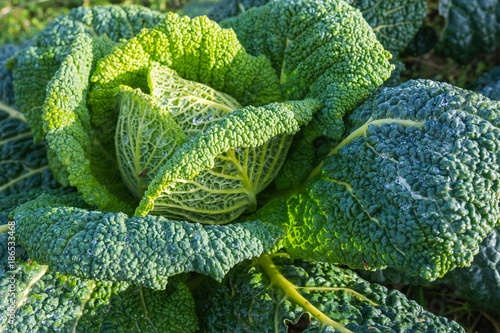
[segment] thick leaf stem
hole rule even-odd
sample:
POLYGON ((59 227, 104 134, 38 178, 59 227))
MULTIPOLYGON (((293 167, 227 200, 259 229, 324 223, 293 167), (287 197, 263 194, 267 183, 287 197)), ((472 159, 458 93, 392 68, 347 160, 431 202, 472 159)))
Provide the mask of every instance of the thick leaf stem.
MULTIPOLYGON (((410 120, 389 118, 385 119, 381 119, 373 120, 371 117, 367 122, 358 128, 354 131, 337 145, 334 149, 330 151, 327 157, 334 154, 338 153, 339 149, 351 142, 353 140, 361 136, 366 136, 366 133, 370 125, 379 126, 386 124, 394 123, 402 125, 406 127, 410 126, 418 128, 423 128, 424 122, 410 120)), ((322 168, 324 164, 324 159, 310 174, 306 180, 305 183, 314 177, 320 174, 322 168)))
POLYGON ((6 104, 0 102, 0 111, 6 112, 10 117, 17 119, 25 123, 27 123, 27 121, 24 115, 19 111, 6 104))
POLYGON ((5 233, 9 231, 9 225, 5 224, 6 225, 0 225, 0 234, 1 234, 5 233))
POLYGON ((342 333, 353 333, 343 325, 331 319, 308 301, 297 291, 298 287, 293 284, 289 281, 281 274, 268 255, 263 255, 257 259, 259 263, 269 277, 271 282, 271 286, 281 289, 285 294, 286 298, 295 303, 301 306, 304 310, 308 312, 320 321, 323 325, 327 325, 331 326, 338 331, 342 333))

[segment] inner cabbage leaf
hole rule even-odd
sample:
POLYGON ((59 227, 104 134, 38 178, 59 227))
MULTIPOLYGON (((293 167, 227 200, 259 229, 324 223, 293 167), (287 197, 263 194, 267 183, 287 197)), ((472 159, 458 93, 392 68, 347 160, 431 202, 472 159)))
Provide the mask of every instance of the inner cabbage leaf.
MULTIPOLYGON (((184 79, 167 66, 154 65, 150 68, 148 79, 151 96, 121 85, 120 110, 116 135, 116 147, 119 165, 124 181, 137 198, 141 198, 159 169, 185 141, 189 137, 204 135, 203 131, 222 119, 229 113, 241 108, 240 104, 231 96, 200 83, 184 79)), ((216 156, 213 167, 202 170, 193 178, 185 178, 179 179, 155 199, 152 213, 170 218, 211 224, 231 222, 246 210, 253 211, 257 207, 256 195, 266 187, 274 178, 283 164, 292 136, 281 134, 256 147, 232 148, 216 156)))

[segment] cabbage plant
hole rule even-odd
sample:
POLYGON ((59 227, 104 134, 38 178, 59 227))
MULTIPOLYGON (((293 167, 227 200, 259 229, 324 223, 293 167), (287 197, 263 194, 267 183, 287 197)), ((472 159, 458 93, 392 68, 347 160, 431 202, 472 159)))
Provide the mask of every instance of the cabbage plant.
MULTIPOLYGON (((43 165, 61 185, 42 186, 2 198, 0 236, 0 289, 13 306, 0 309, 0 328, 20 332, 44 329, 55 331, 148 331, 164 332, 285 331, 299 328, 326 332, 385 331, 464 331, 457 323, 429 313, 400 293, 365 281, 351 271, 334 265, 371 269, 393 268, 430 281, 453 269, 471 264, 482 240, 497 226, 500 216, 497 158, 500 140, 497 121, 500 105, 484 96, 442 83, 421 79, 376 92, 392 73, 391 53, 385 50, 363 13, 342 0, 304 1, 274 0, 217 24, 204 16, 191 19, 171 13, 159 13, 138 6, 78 8, 52 22, 26 47, 9 60, 17 106, 6 111, 9 124, 27 121, 35 141, 48 147, 43 165), (16 269, 17 281, 8 280, 9 269, 16 269)), ((412 34, 401 33, 399 41, 412 34)))

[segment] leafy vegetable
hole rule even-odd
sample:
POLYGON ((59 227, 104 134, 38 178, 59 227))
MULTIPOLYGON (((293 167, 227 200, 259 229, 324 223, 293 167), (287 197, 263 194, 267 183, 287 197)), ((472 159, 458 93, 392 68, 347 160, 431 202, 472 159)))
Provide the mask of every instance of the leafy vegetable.
POLYGON ((348 265, 352 268, 370 267, 374 269, 390 266, 427 279, 436 279, 455 267, 470 265, 481 241, 499 222, 498 190, 498 162, 499 132, 497 127, 500 105, 479 94, 453 87, 447 84, 421 80, 408 82, 395 88, 388 88, 363 104, 348 116, 349 134, 330 154, 311 176, 318 176, 309 183, 305 192, 290 199, 289 206, 290 215, 289 230, 285 244, 288 253, 300 258, 348 265))
POLYGON ((274 256, 264 256, 233 269, 220 286, 211 285, 206 287, 209 291, 210 302, 207 308, 202 308, 206 319, 202 326, 206 332, 291 332, 294 328, 301 332, 358 332, 371 331, 396 332, 465 332, 458 324, 436 316, 424 310, 413 301, 407 300, 404 295, 395 290, 389 291, 385 288, 375 284, 370 284, 358 277, 354 272, 326 264, 313 264, 298 260, 294 261, 278 254, 274 256))
POLYGON ((397 269, 420 279, 437 279, 451 270, 460 282, 473 275, 478 299, 495 304, 497 280, 479 276, 496 272, 496 244, 491 232, 499 228, 499 104, 480 94, 433 81, 421 80, 397 85, 402 66, 395 56, 408 45, 424 17, 425 1, 272 1, 217 23, 203 16, 192 19, 132 6, 81 8, 55 20, 2 68, 0 86, 11 101, 2 104, 0 127, 8 136, 2 143, 20 158, 0 155, 0 164, 15 170, 0 196, 0 268, 0 291, 8 294, 1 302, 15 306, 0 310, 0 330, 29 331, 123 331, 195 332, 199 321, 203 331, 344 332, 363 331, 464 331, 454 322, 429 314, 400 294, 366 282, 336 264, 369 269, 397 269), (23 149, 20 139, 32 141, 31 130, 40 147, 38 163, 67 188, 52 189, 51 180, 30 174, 24 154, 35 150, 29 141, 23 149), (13 261, 19 265, 14 285, 8 278, 13 261), (468 272, 463 266, 472 264, 474 256, 486 259, 468 272), (4 236, 15 237, 16 249, 11 249, 4 236), (12 72, 18 111, 12 104, 12 72), (20 291, 9 295, 9 287, 20 291), (17 311, 10 324, 12 309, 17 311))
POLYGON ((79 34, 85 34, 89 36, 100 36, 105 35, 113 41, 131 38, 140 32, 142 28, 155 26, 165 15, 150 10, 144 7, 134 6, 123 7, 115 6, 97 6, 92 8, 80 7, 74 9, 67 15, 60 16, 55 19, 32 40, 29 47, 17 54, 12 65, 14 69, 14 91, 16 95, 16 104, 27 118, 36 141, 40 141, 45 137, 41 121, 42 108, 45 99, 46 87, 48 83, 54 75, 67 55, 72 53, 71 46, 79 34))
MULTIPOLYGON (((208 127, 209 122, 195 131, 181 117, 190 118, 190 112, 174 118, 184 132, 208 131, 191 139, 171 157, 152 179, 151 185, 142 198, 136 213, 143 216, 151 211, 170 217, 208 223, 227 223, 246 210, 252 211, 256 206, 255 197, 274 177, 288 148, 286 135, 294 134, 303 125, 309 122, 311 114, 323 105, 335 103, 327 100, 341 93, 340 86, 360 85, 360 93, 348 103, 356 103, 387 76, 390 70, 388 55, 376 41, 361 17, 342 4, 334 1, 328 5, 346 8, 336 16, 346 15, 346 19, 353 19, 352 30, 358 20, 363 28, 350 43, 364 55, 350 66, 350 70, 364 72, 363 66, 369 66, 372 73, 368 82, 365 77, 356 84, 350 75, 341 70, 321 77, 322 88, 336 93, 318 97, 319 101, 297 96, 287 96, 300 101, 265 105, 283 98, 278 76, 279 69, 273 69, 264 56, 254 57, 247 54, 232 31, 222 29, 206 18, 186 19, 172 14, 153 29, 145 30, 127 43, 122 43, 109 53, 111 43, 104 39, 98 43, 80 37, 72 47, 72 57, 66 59, 48 87, 44 121, 50 148, 67 171, 69 184, 76 186, 87 202, 97 205, 100 209, 130 213, 136 204, 122 182, 116 179, 115 131, 118 118, 117 105, 119 84, 137 88, 159 100, 164 99, 164 106, 174 114, 179 111, 174 104, 185 99, 178 99, 179 84, 186 86, 187 82, 194 81, 198 88, 190 90, 189 95, 196 97, 200 89, 211 94, 227 94, 243 106, 251 104, 253 108, 245 108, 221 118, 208 110, 198 116, 213 118, 212 127, 208 127), (88 100, 92 116, 84 103, 90 78, 93 84, 88 100), (249 174, 245 175, 238 170, 238 165, 247 166, 249 174), (74 67, 74 59, 81 58, 85 66, 74 67), (367 63, 373 59, 379 62, 376 67, 367 63), (231 149, 242 149, 242 153, 227 152, 231 149), (58 102, 62 100, 69 102, 63 108, 58 102), (234 187, 229 192, 219 186, 234 187), (77 121, 67 122, 68 115, 77 121), (190 159, 197 164, 181 162, 190 159), (197 41, 204 35, 203 45, 197 41), (218 179, 211 172, 222 174, 218 179), (92 73, 94 61, 97 69, 92 73), (243 180, 236 183, 235 176, 243 180), (245 135, 250 130, 254 136, 245 135), (77 46, 82 42, 89 46, 77 46), (194 207, 186 207, 190 202, 194 207)), ((122 166, 127 178, 132 177, 129 186, 148 171, 139 163, 134 163, 134 176, 122 166)), ((271 12, 285 11, 289 3, 282 1, 266 7, 271 12)), ((344 98, 336 97, 340 108, 346 109, 349 105, 344 98)), ((145 188, 145 184, 131 192, 141 195, 145 188)), ((294 60, 294 64, 310 61, 304 58, 294 60)), ((133 156, 122 150, 120 160, 124 162, 123 156, 133 156)), ((234 109, 239 107, 233 100, 229 108, 234 109)), ((314 21, 303 23, 315 29, 314 21)), ((189 123, 200 122, 196 115, 189 123)), ((328 16, 330 12, 322 11, 317 14, 328 16)), ((308 80, 315 81, 315 76, 308 75, 308 80)), ((292 44, 290 50, 301 51, 292 44)), ((118 141, 116 148, 125 146, 118 141)), ((126 138, 118 134, 116 138, 126 138)))
POLYGON ((280 77, 285 97, 290 100, 301 99, 309 97, 321 100, 325 106, 317 115, 317 123, 322 134, 339 139, 344 129, 341 117, 363 100, 388 77, 381 74, 387 73, 389 53, 381 48, 373 32, 360 13, 342 1, 313 2, 309 1, 274 1, 233 18, 221 22, 221 26, 234 29, 240 42, 250 54, 267 56, 280 77), (311 13, 302 18, 298 13, 302 12, 311 13), (356 54, 356 60, 352 61, 351 54, 356 54))
POLYGON ((284 235, 284 229, 258 221, 222 226, 203 226, 199 224, 185 222, 169 221, 162 217, 149 216, 128 218, 124 213, 108 213, 82 209, 72 203, 60 202, 61 197, 42 195, 37 199, 17 208, 13 213, 20 243, 28 252, 31 258, 41 264, 45 264, 59 273, 100 281, 123 281, 153 289, 165 289, 168 277, 187 272, 196 272, 211 276, 216 279, 221 280, 230 268, 243 260, 255 257, 272 247, 275 242, 284 235))
MULTIPOLYGON (((426 13, 427 6, 426 1, 418 0, 405 1, 397 0, 387 0, 383 1, 375 0, 347 0, 346 3, 360 10, 363 16, 373 29, 378 39, 386 50, 390 51, 394 56, 403 51, 416 33, 421 25, 426 13)), ((271 1, 268 0, 222 0, 215 5, 211 10, 208 16, 216 21, 221 21, 238 15, 245 12, 251 8, 260 7, 271 1)))
POLYGON ((24 250, 19 247, 12 249, 8 242, 8 233, 0 236, 0 292, 3 296, 0 300, 0 330, 9 332, 48 331, 68 331, 115 332, 123 330, 138 332, 197 332, 198 321, 194 312, 194 301, 189 290, 181 280, 170 284, 166 290, 156 291, 123 283, 98 282, 59 274, 52 271, 46 266, 31 261, 24 250), (9 260, 10 252, 15 252, 15 260, 9 260))
POLYGON ((499 13, 500 4, 498 0, 488 0, 477 2, 458 0, 444 0, 439 2, 439 13, 445 18, 446 22, 444 30, 442 31, 440 41, 436 47, 438 51, 446 56, 452 57, 461 63, 465 63, 471 60, 480 53, 487 52, 493 52, 496 48, 500 46, 500 11, 499 13))
POLYGON ((6 68, 4 64, 9 58, 17 52, 20 48, 15 46, 6 44, 0 48, 0 197, 2 201, 5 195, 17 193, 21 193, 33 187, 42 187, 46 189, 59 187, 56 182, 49 167, 46 155, 46 142, 41 142, 34 145, 30 129, 23 114, 14 106, 13 82, 12 71, 6 68))

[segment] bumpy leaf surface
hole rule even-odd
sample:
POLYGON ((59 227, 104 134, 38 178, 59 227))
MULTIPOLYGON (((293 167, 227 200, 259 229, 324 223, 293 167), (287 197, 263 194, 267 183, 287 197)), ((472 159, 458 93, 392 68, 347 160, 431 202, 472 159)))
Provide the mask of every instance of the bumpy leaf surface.
POLYGON ((422 285, 437 284, 441 283, 455 286, 454 292, 459 296, 476 304, 481 307, 496 310, 500 309, 500 227, 497 227, 487 236, 479 246, 479 253, 474 256, 474 260, 470 267, 462 267, 456 268, 444 275, 445 276, 432 282, 413 276, 409 276, 403 272, 390 268, 377 271, 359 271, 359 274, 370 281, 382 284, 392 284, 396 283, 408 285, 422 285))
POLYGON ((148 212, 158 210, 162 213, 163 206, 167 206, 174 214, 176 205, 181 207, 180 213, 195 222, 201 218, 196 215, 201 214, 204 223, 227 222, 236 218, 250 205, 255 205, 255 195, 271 181, 278 170, 275 166, 279 160, 283 160, 283 149, 286 153, 286 136, 298 132, 300 126, 310 121, 314 112, 321 108, 322 104, 318 100, 308 99, 303 101, 274 103, 261 107, 247 107, 231 113, 186 144, 162 167, 149 187, 136 210, 136 215, 145 216, 148 212), (251 147, 262 147, 259 149, 246 149, 251 147), (184 206, 185 212, 181 211, 184 206), (193 213, 189 214, 190 209, 193 213))
POLYGON ((97 139, 95 132, 91 130, 90 119, 90 112, 87 107, 86 99, 90 74, 95 63, 98 59, 109 52, 114 43, 107 38, 92 38, 85 35, 80 35, 71 46, 71 55, 62 62, 58 71, 47 87, 47 98, 45 102, 42 118, 49 148, 49 155, 53 153, 53 158, 59 168, 50 167, 58 173, 58 178, 62 183, 77 187, 85 200, 90 204, 112 211, 132 212, 134 201, 126 187, 122 182, 113 152, 113 146, 104 147, 97 139))
POLYGON ((471 84, 468 88, 482 94, 490 99, 500 101, 500 67, 496 67, 489 72, 484 74, 477 80, 471 84))
POLYGON ((42 108, 46 94, 46 86, 59 68, 61 64, 71 52, 71 46, 79 34, 84 34, 90 37, 94 37, 106 35, 110 39, 117 42, 123 39, 130 39, 140 32, 143 28, 152 27, 158 23, 165 15, 140 6, 96 6, 91 8, 85 7, 74 8, 68 15, 61 15, 55 19, 31 41, 30 45, 17 55, 13 64, 14 70, 14 89, 16 96, 16 104, 25 115, 32 129, 35 140, 40 141, 45 137, 41 118, 42 108))
POLYGON ((150 96, 126 86, 120 86, 120 114, 118 119, 115 143, 116 147, 118 165, 124 182, 137 199, 140 199, 160 168, 186 140, 187 136, 173 118, 171 113, 167 110, 156 100, 150 96))
POLYGON ((326 264, 318 263, 313 264, 301 261, 273 257, 271 266, 261 258, 249 263, 241 264, 231 271, 220 286, 211 285, 206 287, 209 291, 209 300, 211 305, 202 310, 206 316, 202 327, 207 332, 292 332, 294 327, 299 328, 301 332, 465 332, 458 324, 443 317, 438 317, 426 311, 415 302, 408 299, 397 290, 389 291, 384 287, 366 282, 357 276, 354 272, 326 264), (311 309, 311 305, 317 309, 311 309))
MULTIPOLYGON (((360 10, 363 16, 373 29, 379 41, 381 42, 385 49, 390 51, 394 56, 403 51, 414 36, 421 25, 426 13, 427 2, 423 0, 402 1, 400 0, 345 0, 348 4, 360 10)), ((252 8, 262 6, 269 2, 269 0, 222 0, 215 5, 207 16, 217 21, 221 21, 239 15, 252 8)))
POLYGON ((317 98, 323 102, 326 107, 316 115, 323 134, 338 139, 343 133, 342 117, 364 99, 385 80, 389 77, 392 67, 389 63, 390 53, 385 51, 361 13, 343 1, 331 0, 318 2, 301 0, 293 1, 278 0, 245 12, 236 17, 221 22, 221 26, 233 28, 242 44, 251 55, 266 55, 281 78, 281 85, 286 99, 295 100, 307 97, 317 98))
MULTIPOLYGON (((154 201, 153 214, 159 214, 166 217, 203 223, 228 223, 246 210, 251 211, 255 210, 257 204, 256 197, 273 179, 281 168, 291 140, 291 134, 299 130, 297 124, 303 124, 310 120, 313 112, 321 108, 321 103, 313 101, 273 104, 246 112, 238 111, 234 115, 229 113, 241 108, 238 102, 228 95, 196 82, 185 80, 180 77, 172 70, 164 66, 153 66, 148 77, 151 95, 161 102, 161 108, 155 107, 156 112, 170 115, 175 122, 171 124, 165 120, 163 126, 176 132, 179 128, 190 137, 197 136, 177 154, 196 154, 205 156, 194 157, 186 162, 210 158, 206 162, 183 167, 189 174, 180 174, 168 184, 156 175, 166 171, 157 168, 135 167, 134 173, 145 187, 153 180, 152 187, 158 188, 168 186, 154 201), (281 122, 285 127, 279 126, 268 117, 276 112, 277 119, 283 118, 281 122), (205 152, 199 150, 211 147, 209 157, 205 152), (254 124, 259 115, 264 115, 263 119, 254 124), (188 152, 192 147, 197 147, 198 152, 188 152), (206 136, 210 136, 214 139, 206 143, 206 136), (251 131, 254 137, 246 135, 251 131)), ((177 164, 167 160, 172 152, 180 145, 163 145, 164 140, 177 141, 182 136, 169 134, 170 138, 160 139, 156 145, 146 144, 144 157, 149 161, 163 160, 166 168, 178 168, 177 164)), ((135 143, 136 151, 140 140, 133 139, 136 129, 124 131, 117 129, 117 145, 123 146, 123 142, 119 142, 122 131, 124 138, 130 137, 135 143)), ((139 131, 150 141, 149 137, 159 137, 151 131, 156 125, 151 123, 139 131)), ((136 122, 134 117, 122 107, 121 113, 125 111, 126 117, 119 116, 119 124, 136 122)), ((143 94, 137 94, 136 98, 151 101, 155 100, 143 94)), ((133 155, 123 150, 119 148, 118 153, 127 156, 133 155)), ((179 155, 171 158, 177 162, 179 155)), ((152 111, 149 107, 146 115, 152 111)))
POLYGON ((15 53, 21 49, 21 46, 14 45, 10 44, 5 44, 0 47, 0 104, 1 102, 0 108, 5 104, 10 106, 14 105, 13 77, 12 69, 7 69, 5 65, 9 58, 11 58, 15 53))
POLYGON ((463 0, 444 0, 439 2, 439 11, 446 21, 445 27, 441 35, 440 41, 436 47, 439 52, 445 55, 453 58, 462 63, 467 63, 480 53, 487 52, 493 52, 500 44, 500 2, 496 0, 470 1, 463 0))
POLYGON ((171 333, 197 331, 197 318, 194 312, 195 305, 192 295, 184 283, 180 282, 170 284, 167 290, 156 291, 123 283, 100 282, 62 275, 49 270, 47 266, 29 260, 25 250, 18 246, 8 245, 8 234, 2 234, 0 238, 0 331, 16 333, 33 332, 116 332, 121 331, 171 333), (8 259, 11 251, 13 257, 8 259))
POLYGON ((477 304, 483 307, 490 308, 498 312, 500 308, 500 227, 497 227, 488 235, 480 245, 478 254, 474 257, 474 261, 470 267, 458 268, 445 275, 443 279, 438 280, 438 282, 451 284, 457 287, 455 291, 456 294, 477 304))
POLYGON ((149 216, 128 218, 124 213, 107 213, 72 207, 58 203, 59 198, 44 195, 18 208, 13 212, 18 232, 17 237, 32 259, 60 273, 100 281, 125 281, 129 283, 154 289, 164 289, 169 277, 186 272, 198 272, 220 280, 235 265, 243 260, 255 257, 271 248, 277 240, 283 237, 285 232, 282 228, 258 221, 248 222, 225 226, 204 226, 194 223, 169 221, 162 217, 149 216))
POLYGON ((500 144, 500 132, 499 128, 500 104, 481 95, 446 84, 422 80, 408 82, 398 87, 385 89, 382 93, 367 101, 349 116, 348 122, 352 132, 325 160, 319 176, 311 181, 307 190, 289 202, 292 219, 287 248, 293 255, 303 258, 346 264, 353 268, 383 268, 387 265, 427 279, 434 279, 457 267, 470 265, 480 243, 498 223, 500 211, 498 201, 500 178, 498 163, 500 144))
MULTIPOLYGON (((114 109, 116 102, 117 87, 121 84, 147 91, 147 76, 152 62, 172 68, 182 78, 200 83, 231 96, 244 106, 249 105, 263 105, 282 99, 277 75, 264 56, 256 57, 249 55, 241 45, 233 31, 220 28, 218 24, 205 17, 198 17, 191 20, 187 17, 180 17, 176 14, 169 14, 162 22, 152 29, 146 30, 122 46, 117 48, 109 55, 99 62, 91 79, 95 83, 89 96, 89 104, 93 110, 92 123, 106 133, 111 127, 113 135, 116 124, 117 114, 114 109)), ((115 138, 104 134, 102 138, 103 143, 115 138)))

